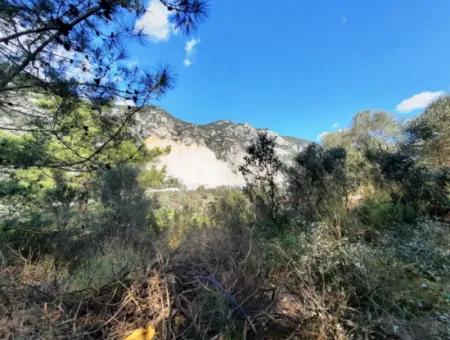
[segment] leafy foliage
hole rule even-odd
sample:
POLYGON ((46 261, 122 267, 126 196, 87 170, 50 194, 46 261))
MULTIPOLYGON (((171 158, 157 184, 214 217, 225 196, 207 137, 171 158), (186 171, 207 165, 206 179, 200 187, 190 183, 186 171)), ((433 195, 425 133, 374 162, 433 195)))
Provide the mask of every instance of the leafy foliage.
MULTIPOLYGON (((92 171, 102 167, 107 167, 128 162, 142 162, 158 154, 160 150, 148 151, 140 141, 131 133, 129 128, 122 128, 115 136, 111 142, 111 125, 109 119, 99 119, 95 111, 87 105, 82 104, 62 117, 55 123, 62 132, 46 130, 23 132, 19 135, 5 132, 0 135, 0 148, 1 166, 9 168, 24 168, 37 167, 58 168, 64 170, 92 171)), ((53 105, 55 100, 40 101, 40 105, 53 105)))
POLYGON ((332 132, 325 135, 322 142, 324 146, 331 148, 336 147, 340 147, 345 149, 347 155, 346 160, 348 172, 347 171, 348 182, 354 191, 364 191, 375 185, 379 184, 379 172, 376 166, 367 160, 367 154, 382 150, 387 151, 392 151, 396 149, 396 142, 400 136, 401 127, 390 114, 384 112, 372 111, 363 111, 355 115, 352 120, 352 124, 347 128, 336 132, 332 132))

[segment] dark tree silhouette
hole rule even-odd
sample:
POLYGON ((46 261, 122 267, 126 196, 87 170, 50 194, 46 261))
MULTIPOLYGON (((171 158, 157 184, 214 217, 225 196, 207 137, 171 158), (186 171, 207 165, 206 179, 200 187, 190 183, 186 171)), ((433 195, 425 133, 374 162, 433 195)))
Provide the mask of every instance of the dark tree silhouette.
POLYGON ((275 152, 276 140, 276 136, 272 136, 266 130, 259 131, 256 139, 252 144, 247 147, 247 155, 244 156, 244 162, 239 168, 247 183, 247 190, 252 196, 256 195, 263 200, 269 211, 270 217, 274 222, 277 217, 279 208, 278 195, 278 190, 276 181, 278 173, 281 170, 282 164, 275 152))
POLYGON ((289 199, 292 207, 295 212, 300 213, 309 220, 314 220, 320 212, 327 209, 326 200, 333 199, 342 201, 342 198, 347 196, 346 191, 346 184, 347 184, 345 163, 346 159, 346 151, 342 148, 331 148, 327 149, 317 144, 310 144, 296 156, 293 163, 287 170, 289 199))

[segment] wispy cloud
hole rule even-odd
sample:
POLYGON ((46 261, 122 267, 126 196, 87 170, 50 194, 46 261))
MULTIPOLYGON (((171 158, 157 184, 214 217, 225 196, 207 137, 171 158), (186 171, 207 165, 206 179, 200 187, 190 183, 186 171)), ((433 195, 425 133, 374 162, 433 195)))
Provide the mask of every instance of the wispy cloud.
POLYGON ((317 143, 318 142, 321 142, 325 136, 331 133, 338 132, 342 132, 346 130, 345 128, 338 128, 340 127, 340 123, 339 122, 335 122, 332 126, 332 130, 326 131, 321 132, 316 138, 317 143))
POLYGON ((329 131, 326 131, 322 132, 317 136, 316 141, 319 142, 328 134, 331 132, 329 131))
POLYGON ((195 52, 196 46, 200 43, 200 39, 196 38, 192 38, 192 39, 187 41, 185 47, 185 57, 183 61, 183 64, 187 67, 191 66, 193 62, 193 57, 195 56, 195 52))
POLYGON ((176 32, 176 28, 170 21, 170 16, 173 14, 158 0, 150 0, 147 7, 144 15, 136 21, 135 25, 135 29, 141 32, 145 35, 151 39, 155 41, 167 41, 172 34, 176 32))
POLYGON ((404 100, 396 106, 396 111, 403 113, 407 113, 419 109, 423 109, 425 108, 434 101, 446 93, 443 91, 426 91, 414 95, 404 100))
POLYGON ((341 19, 341 23, 342 25, 346 25, 348 21, 348 18, 346 16, 342 16, 341 19))

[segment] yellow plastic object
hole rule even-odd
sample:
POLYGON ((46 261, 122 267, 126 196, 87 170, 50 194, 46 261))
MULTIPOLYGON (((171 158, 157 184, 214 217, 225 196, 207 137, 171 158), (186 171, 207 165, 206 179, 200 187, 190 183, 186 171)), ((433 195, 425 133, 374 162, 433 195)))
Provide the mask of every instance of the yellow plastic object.
POLYGON ((124 340, 153 340, 155 336, 156 331, 154 327, 155 326, 150 325, 146 328, 142 328, 134 330, 131 334, 124 338, 124 340))

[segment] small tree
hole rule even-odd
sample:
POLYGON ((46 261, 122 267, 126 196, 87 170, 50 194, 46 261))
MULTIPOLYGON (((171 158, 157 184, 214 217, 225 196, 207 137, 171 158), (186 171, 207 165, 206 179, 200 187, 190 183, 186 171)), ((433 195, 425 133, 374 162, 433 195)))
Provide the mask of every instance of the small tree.
POLYGON ((325 214, 329 212, 329 208, 335 209, 336 205, 331 203, 338 201, 342 207, 345 201, 346 193, 346 151, 342 148, 336 148, 326 149, 317 144, 313 143, 297 155, 292 166, 288 168, 287 172, 288 176, 288 188, 289 198, 294 212, 300 213, 304 217, 309 220, 315 220, 321 213, 325 214))
POLYGON ((278 216, 279 208, 279 192, 277 184, 277 176, 281 170, 282 164, 275 152, 276 140, 276 136, 272 136, 265 130, 258 132, 256 140, 252 144, 247 147, 247 153, 244 157, 244 163, 238 168, 246 180, 247 191, 253 200, 261 200, 269 212, 269 215, 272 221, 276 221, 278 216))

